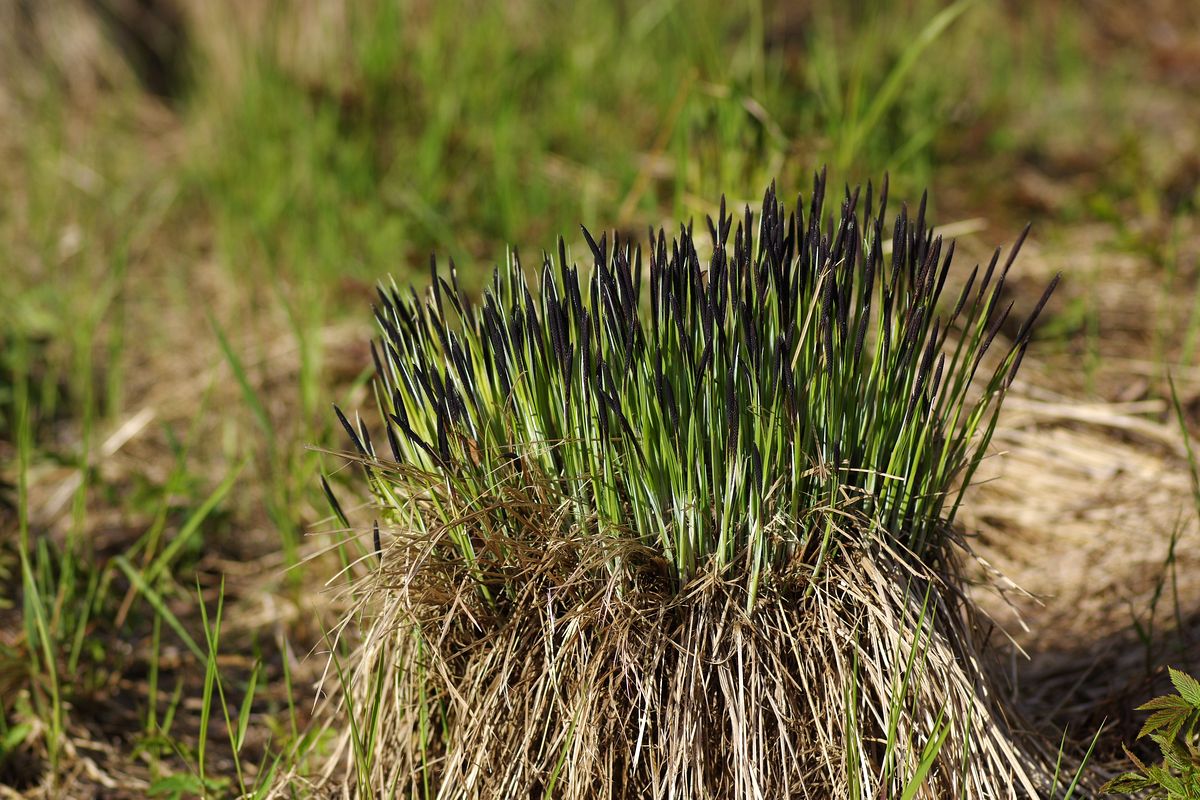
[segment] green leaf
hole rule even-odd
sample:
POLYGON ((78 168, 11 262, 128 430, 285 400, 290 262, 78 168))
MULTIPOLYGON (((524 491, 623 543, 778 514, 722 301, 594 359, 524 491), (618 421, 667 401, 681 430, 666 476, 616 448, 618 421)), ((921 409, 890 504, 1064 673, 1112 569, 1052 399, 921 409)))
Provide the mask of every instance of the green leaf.
POLYGON ((13 751, 18 747, 23 744, 33 727, 28 723, 21 723, 10 728, 0 740, 0 759, 13 751))
POLYGON ((1181 671, 1169 667, 1171 681, 1181 697, 1194 709, 1200 710, 1200 681, 1181 671))
POLYGON ((1179 737, 1180 733, 1194 717, 1194 712, 1192 713, 1181 713, 1174 719, 1172 719, 1169 725, 1163 733, 1165 737, 1173 741, 1179 737))
POLYGON ((1191 755, 1188 749, 1176 740, 1163 738, 1159 742, 1160 749, 1164 758, 1165 765, 1172 770, 1181 773, 1193 768, 1191 755))
POLYGON ((1187 712, 1176 709, 1167 709, 1154 712, 1148 717, 1138 735, 1139 739, 1163 730, 1169 730, 1173 727, 1177 729, 1182 724, 1182 720, 1186 719, 1187 712))
POLYGON ((1155 783, 1136 772, 1127 772, 1105 783, 1100 790, 1102 794, 1134 794, 1154 787, 1155 783))
POLYGON ((1158 786, 1178 795, 1186 796, 1187 789, 1181 779, 1171 774, 1162 767, 1151 766, 1147 768, 1146 773, 1148 778, 1153 781, 1158 786))
POLYGON ((1168 709, 1176 709, 1186 711, 1190 709, 1188 702, 1178 695, 1165 695, 1155 698, 1137 707, 1137 710, 1142 711, 1168 709))

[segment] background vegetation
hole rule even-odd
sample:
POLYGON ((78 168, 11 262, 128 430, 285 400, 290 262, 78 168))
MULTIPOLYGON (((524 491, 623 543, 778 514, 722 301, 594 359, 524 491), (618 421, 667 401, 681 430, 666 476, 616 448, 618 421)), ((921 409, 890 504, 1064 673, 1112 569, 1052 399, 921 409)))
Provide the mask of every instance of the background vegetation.
POLYGON ((1032 218, 1035 227, 1012 298, 1031 307, 1050 273, 1067 272, 1016 390, 1025 394, 996 441, 1012 454, 1008 496, 986 486, 964 506, 983 554, 1047 600, 1041 607, 1014 595, 1032 631, 1013 635, 1034 657, 1017 669, 1036 715, 1085 739, 1108 717, 1100 763, 1138 732, 1131 707, 1152 696, 1167 661, 1186 667, 1200 601, 1199 551, 1180 427, 1196 432, 1200 411, 1197 186, 1200 181, 1200 12, 1185 0, 1053 2, 799 2, 499 3, 47 0, 0 8, 0 619, 0 784, 27 796, 177 796, 264 786, 272 767, 323 747, 306 725, 328 648, 345 602, 321 473, 345 501, 363 492, 322 449, 346 446, 328 404, 366 408, 371 296, 377 279, 420 275, 432 250, 455 258, 466 286, 477 288, 511 241, 533 255, 564 233, 584 253, 578 223, 638 236, 649 226, 713 212, 722 192, 737 209, 775 177, 789 192, 824 163, 838 182, 891 176, 893 197, 914 200, 930 185, 934 216, 960 235, 960 260, 981 258, 1032 218), (1168 369, 1179 390, 1181 426, 1169 402, 1168 369))

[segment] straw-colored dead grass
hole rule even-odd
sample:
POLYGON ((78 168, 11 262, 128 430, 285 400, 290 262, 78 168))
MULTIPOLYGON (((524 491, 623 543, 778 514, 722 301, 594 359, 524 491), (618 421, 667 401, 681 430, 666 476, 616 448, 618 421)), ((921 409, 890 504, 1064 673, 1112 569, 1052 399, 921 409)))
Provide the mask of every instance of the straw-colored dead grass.
POLYGON ((997 433, 994 444, 1005 455, 987 462, 967 504, 966 526, 981 531, 976 550, 1009 579, 1002 594, 985 585, 974 592, 979 603, 1011 633, 1016 645, 1028 654, 1012 661, 1022 707, 1037 720, 1070 724, 1073 736, 1089 737, 1102 722, 1107 723, 1096 766, 1112 758, 1124 767, 1120 742, 1132 743, 1143 721, 1132 708, 1169 688, 1165 665, 1194 663, 1200 656, 1200 638, 1194 633, 1200 601, 1200 532, 1195 514, 1181 432, 1161 399, 1126 403, 1086 403, 1056 398, 1043 388, 1018 384, 1020 395, 1009 398, 1005 423, 997 433))
MULTIPOLYGON (((815 583, 798 574, 777 577, 748 613, 742 580, 705 573, 678 592, 667 579, 665 564, 638 544, 578 539, 494 539, 479 550, 522 555, 504 574, 473 574, 450 553, 444 528, 429 534, 393 537, 380 567, 363 590, 357 618, 369 620, 349 678, 356 730, 341 719, 345 734, 323 777, 326 788, 348 797, 385 795, 448 798, 705 798, 852 797, 899 797, 918 769, 923 750, 945 724, 945 739, 916 797, 1042 797, 1051 780, 1051 759, 1042 743, 1016 726, 982 645, 981 617, 958 591, 955 571, 939 576, 880 546, 851 548, 815 583), (365 724, 375 712, 379 717, 365 773, 356 763, 353 737, 366 742, 365 724), (506 600, 488 603, 479 587, 507 585, 506 600), (623 569, 605 574, 619 548, 623 569), (895 746, 886 746, 891 722, 895 746)), ((559 509, 545 499, 509 498, 526 531, 555 530, 559 509)))

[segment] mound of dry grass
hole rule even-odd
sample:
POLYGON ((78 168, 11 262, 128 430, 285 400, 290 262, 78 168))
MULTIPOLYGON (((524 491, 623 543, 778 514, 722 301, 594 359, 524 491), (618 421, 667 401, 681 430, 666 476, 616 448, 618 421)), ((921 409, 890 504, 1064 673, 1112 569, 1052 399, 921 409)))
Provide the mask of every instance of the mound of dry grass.
MULTIPOLYGON (((849 548, 818 581, 780 580, 748 610, 742 576, 704 574, 676 591, 655 556, 634 548, 621 553, 630 568, 603 578, 596 567, 614 558, 613 547, 588 536, 541 543, 494 541, 524 553, 521 571, 495 577, 509 588, 502 608, 488 605, 470 571, 431 556, 447 532, 395 541, 360 610, 373 616, 355 667, 347 709, 354 718, 326 777, 356 797, 414 793, 426 797, 699 798, 760 797, 1042 797, 1052 780, 1051 764, 1040 744, 1012 727, 1005 701, 981 651, 976 613, 952 588, 953 575, 937 576, 888 551, 849 548)), ((558 507, 522 506, 532 523, 552 525, 558 507)))

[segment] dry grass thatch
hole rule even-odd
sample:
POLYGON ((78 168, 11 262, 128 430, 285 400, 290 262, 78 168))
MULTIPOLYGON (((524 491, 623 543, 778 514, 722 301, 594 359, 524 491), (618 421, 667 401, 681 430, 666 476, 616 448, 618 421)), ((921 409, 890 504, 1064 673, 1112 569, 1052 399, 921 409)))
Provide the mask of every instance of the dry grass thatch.
POLYGON ((1181 432, 1160 400, 1115 404, 1058 401, 1043 391, 1022 386, 1021 395, 1010 399, 1004 424, 995 440, 1005 454, 981 470, 981 484, 973 490, 966 525, 981 532, 975 548, 1006 578, 1003 584, 982 585, 974 592, 979 605, 1013 633, 1014 645, 1024 653, 1011 664, 1022 707, 1040 720, 1069 726, 1075 736, 1088 736, 1104 723, 1105 734, 1092 765, 1103 768, 1103 762, 1126 763, 1119 744, 1133 742, 1144 720, 1133 708, 1168 687, 1167 664, 1195 664, 1200 652, 1196 634, 1196 610, 1200 601, 1200 538, 1181 432))
MULTIPOLYGON (((549 539, 536 532, 557 529, 561 507, 551 491, 506 499, 509 512, 526 522, 513 537, 478 543, 510 554, 504 574, 483 574, 482 585, 506 585, 506 602, 491 605, 480 591, 481 576, 466 569, 446 539, 452 527, 391 538, 378 572, 367 581, 355 616, 368 630, 342 687, 343 737, 322 778, 344 796, 646 798, 899 797, 912 785, 916 797, 1045 797, 1053 780, 1052 754, 1013 719, 1007 693, 983 648, 983 618, 959 591, 956 568, 937 574, 889 548, 850 546, 818 580, 782 575, 747 612, 744 579, 703 574, 676 591, 661 560, 640 544, 588 537, 549 539), (619 556, 624 568, 603 578, 603 567, 619 556)), ((860 530, 860 521, 846 515, 845 531, 860 530)), ((424 486, 436 494, 435 477, 424 486)))

